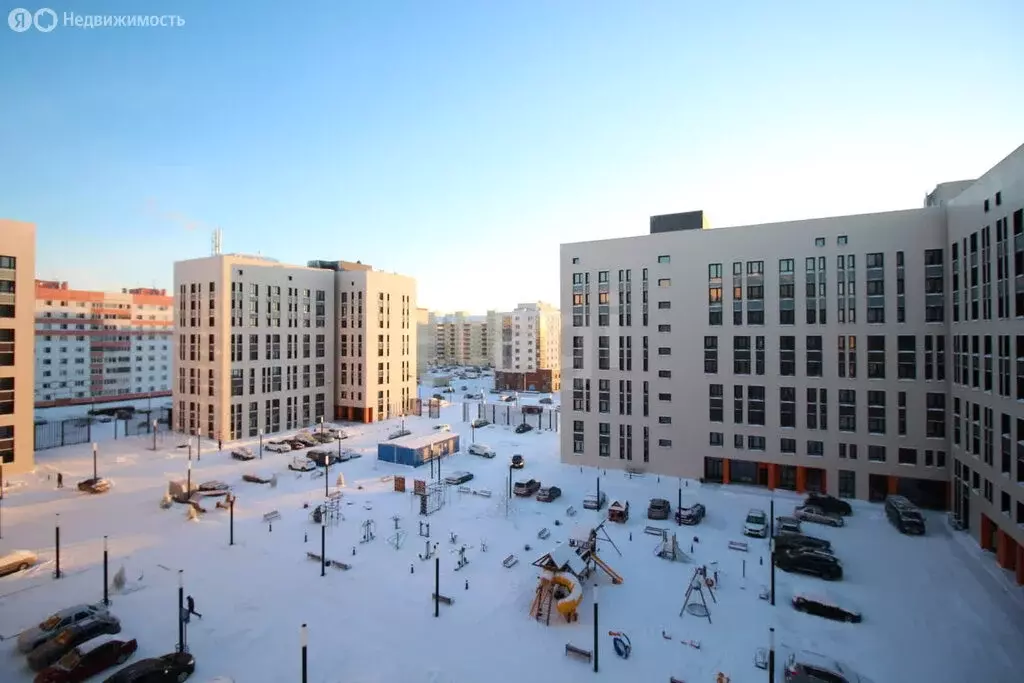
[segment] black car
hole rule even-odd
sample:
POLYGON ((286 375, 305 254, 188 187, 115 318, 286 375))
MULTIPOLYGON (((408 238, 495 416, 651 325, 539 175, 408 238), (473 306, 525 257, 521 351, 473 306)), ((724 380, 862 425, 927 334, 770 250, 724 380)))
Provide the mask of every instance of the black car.
POLYGON ((517 425, 514 431, 516 434, 520 434, 528 432, 533 429, 532 425, 524 422, 517 425))
POLYGON ((775 564, 778 568, 784 571, 818 576, 826 580, 840 580, 843 576, 843 569, 837 558, 828 553, 806 549, 789 548, 782 551, 778 551, 774 554, 775 564))
POLYGON ((698 525, 706 515, 706 510, 704 504, 697 503, 692 506, 679 508, 676 513, 675 517, 678 524, 687 525, 698 525))
POLYGON ((313 449, 306 454, 306 458, 314 463, 319 467, 324 467, 335 464, 339 461, 339 457, 336 452, 317 449, 313 449))
POLYGON ((851 505, 848 502, 831 495, 816 493, 811 493, 806 498, 803 505, 818 508, 825 512, 842 516, 849 516, 853 513, 851 505))
POLYGON ((39 671, 52 665, 77 646, 102 635, 121 633, 121 625, 119 620, 114 616, 106 612, 100 612, 73 625, 66 628, 54 637, 32 651, 27 658, 29 666, 33 671, 39 671))
POLYGON ((863 620, 861 613, 838 606, 828 599, 805 595, 797 595, 792 598, 792 605, 794 609, 813 615, 837 621, 853 623, 859 623, 863 620))
POLYGON ((86 492, 92 494, 100 494, 109 491, 112 485, 110 480, 100 477, 96 478, 91 478, 78 482, 77 487, 78 491, 86 492))
POLYGON ((903 496, 891 495, 886 498, 885 505, 885 511, 888 519, 901 533, 911 535, 924 535, 926 531, 925 520, 919 509, 903 496))
POLYGON ((511 461, 511 467, 515 469, 522 469, 525 465, 525 461, 523 455, 517 454, 512 456, 511 461))
POLYGON ((775 539, 775 547, 777 551, 785 550, 791 548, 805 548, 830 553, 832 552, 831 543, 827 540, 812 536, 800 533, 793 533, 781 532, 776 534, 775 539))
POLYGON ((141 660, 129 666, 122 669, 105 679, 104 683, 182 683, 190 677, 195 670, 195 658, 189 653, 171 653, 158 657, 141 660))

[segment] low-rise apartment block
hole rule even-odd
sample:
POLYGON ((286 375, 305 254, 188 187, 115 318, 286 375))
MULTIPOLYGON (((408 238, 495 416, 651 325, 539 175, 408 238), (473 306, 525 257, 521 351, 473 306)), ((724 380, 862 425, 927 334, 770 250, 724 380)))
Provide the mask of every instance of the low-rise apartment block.
POLYGON ((555 392, 561 389, 560 363, 561 359, 561 315, 559 309, 542 302, 519 304, 514 311, 496 314, 497 331, 493 354, 493 361, 495 369, 495 387, 500 390, 555 392))
POLYGON ((707 230, 700 212, 652 219, 650 235, 561 245, 563 407, 562 460, 567 462, 798 491, 824 490, 844 497, 877 500, 898 492, 925 506, 951 509, 976 538, 1024 583, 1024 213, 1024 146, 977 180, 940 186, 921 209, 707 230))
POLYGON ((315 261, 306 266, 284 264, 268 258, 238 254, 223 254, 174 264, 177 326, 174 347, 174 422, 176 430, 230 440, 316 425, 322 419, 373 421, 400 413, 415 394, 415 327, 411 322, 415 303, 415 283, 410 278, 376 271, 355 262, 315 261))
POLYGON ((35 280, 35 407, 42 408, 171 396, 171 349, 173 330, 173 298, 164 290, 140 288, 109 292, 71 289, 67 282, 35 280))
POLYGON ((489 350, 492 344, 493 331, 490 327, 488 315, 472 315, 461 311, 447 314, 430 313, 429 325, 433 328, 434 350, 434 362, 441 365, 486 366, 490 361, 489 350))
POLYGON ((33 224, 9 220, 0 220, 0 471, 0 485, 7 481, 8 476, 29 471, 34 467, 33 346, 35 243, 35 228, 33 224))

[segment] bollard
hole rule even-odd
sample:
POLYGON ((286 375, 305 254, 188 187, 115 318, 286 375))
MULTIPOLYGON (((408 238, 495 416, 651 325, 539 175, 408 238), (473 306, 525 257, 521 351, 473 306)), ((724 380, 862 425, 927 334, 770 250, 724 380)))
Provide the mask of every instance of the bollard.
POLYGON ((759 565, 762 566, 763 566, 763 556, 759 558, 759 565))
POLYGON ((268 532, 272 532, 272 523, 269 523, 268 526, 268 532))
POLYGON ((465 581, 465 590, 468 590, 469 588, 469 583, 467 578, 465 581))
POLYGON ((410 574, 413 574, 414 572, 414 565, 412 564, 410 564, 410 574))
POLYGON ((308 543, 308 533, 306 532, 304 532, 304 543, 308 543))

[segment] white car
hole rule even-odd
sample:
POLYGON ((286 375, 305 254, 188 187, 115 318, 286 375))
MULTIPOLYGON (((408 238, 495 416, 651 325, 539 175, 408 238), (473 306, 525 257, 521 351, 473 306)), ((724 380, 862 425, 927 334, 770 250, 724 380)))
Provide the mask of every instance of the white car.
POLYGON ((302 472, 311 471, 317 469, 316 463, 308 458, 304 455, 295 455, 292 459, 288 466, 290 470, 302 472))
POLYGON ((14 550, 0 557, 0 576, 3 576, 25 570, 34 565, 38 562, 38 557, 34 552, 27 550, 14 550))
POLYGON ((270 442, 265 444, 264 448, 269 451, 281 453, 289 452, 293 451, 290 445, 285 443, 275 442, 270 442))
POLYGON ((250 448, 245 446, 237 447, 231 450, 231 456, 235 459, 244 461, 253 460, 255 456, 250 448))
POLYGON ((434 425, 433 429, 439 431, 451 431, 451 424, 438 424, 434 425))
POLYGON ((750 509, 744 523, 744 535, 753 537, 766 538, 768 531, 768 519, 767 515, 763 510, 757 509, 750 509))
POLYGON ((333 435, 336 440, 341 440, 349 438, 350 435, 344 430, 339 428, 332 428, 327 430, 327 432, 333 435))
POLYGON ((496 456, 496 452, 490 447, 486 445, 478 443, 470 444, 468 451, 471 454, 478 455, 487 458, 493 458, 496 456))

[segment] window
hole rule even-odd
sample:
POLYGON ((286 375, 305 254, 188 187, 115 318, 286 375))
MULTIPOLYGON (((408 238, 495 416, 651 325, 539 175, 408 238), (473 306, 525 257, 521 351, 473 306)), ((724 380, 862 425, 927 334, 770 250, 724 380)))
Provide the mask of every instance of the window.
POLYGON ((598 413, 610 413, 610 380, 606 379, 598 379, 598 413))
POLYGON ((750 386, 748 389, 748 413, 747 420, 748 424, 765 426, 765 387, 761 386, 750 386))
POLYGON ((780 336, 780 375, 785 376, 795 376, 796 354, 796 347, 795 336, 780 336))
POLYGON ((886 432, 886 396, 884 391, 868 391, 868 430, 870 434, 884 435, 886 432))
POLYGON ((849 389, 839 389, 839 430, 845 432, 856 432, 856 391, 849 389))
POLYGON ((659 255, 656 261, 660 264, 666 264, 670 263, 671 260, 669 255, 659 255))
POLYGON ((837 238, 837 245, 840 246, 846 246, 848 242, 848 236, 844 235, 839 235, 837 238))
POLYGON ((744 406, 744 390, 742 385, 734 385, 734 424, 743 424, 744 406))
POLYGON ((908 448, 900 447, 898 450, 898 464, 903 465, 917 465, 917 450, 913 448, 908 448))
POLYGON ((878 335, 872 335, 868 337, 868 349, 867 353, 868 371, 868 378, 875 379, 885 379, 885 337, 878 335))
POLYGON ((790 438, 780 438, 780 452, 783 454, 787 454, 792 455, 796 453, 797 445, 796 439, 790 438))
POLYGON ((897 367, 899 379, 916 379, 916 338, 912 335, 900 335, 897 339, 897 367))
POLYGON ((886 447, 879 445, 868 445, 868 460, 872 462, 886 462, 886 447))
POLYGON ((661 278, 657 280, 658 287, 671 287, 671 279, 667 278, 661 278))
POLYGON ((709 432, 709 445, 715 447, 722 447, 724 444, 724 437, 723 433, 719 432, 709 432))
POLYGON ((610 457, 610 444, 611 432, 610 423, 601 422, 599 425, 599 451, 598 455, 601 457, 610 457))
POLYGON ((823 457, 824 453, 824 444, 822 441, 812 440, 807 441, 807 455, 813 457, 823 457))
POLYGON ((704 371, 708 374, 717 374, 718 370, 718 338, 715 336, 704 336, 704 371))
POLYGON ((724 406, 723 385, 719 384, 711 384, 709 387, 709 420, 712 422, 724 423, 724 406))
POLYGON ((574 336, 573 338, 572 345, 573 369, 584 369, 584 340, 582 336, 574 336))
POLYGON ((598 368, 602 370, 610 370, 610 337, 606 336, 598 336, 598 368))
POLYGON ((812 377, 822 377, 822 336, 806 336, 806 342, 807 347, 806 354, 806 375, 812 377))
POLYGON ((926 394, 926 436, 929 438, 945 438, 946 434, 945 425, 946 417, 945 393, 930 392, 926 394))
POLYGON ((793 387, 780 387, 780 427, 796 428, 796 389, 793 387))
POLYGON ((733 344, 734 374, 740 374, 747 375, 751 374, 751 361, 750 336, 738 336, 733 339, 733 344))
POLYGON ((581 420, 573 420, 573 454, 580 454, 584 453, 584 422, 581 420))

